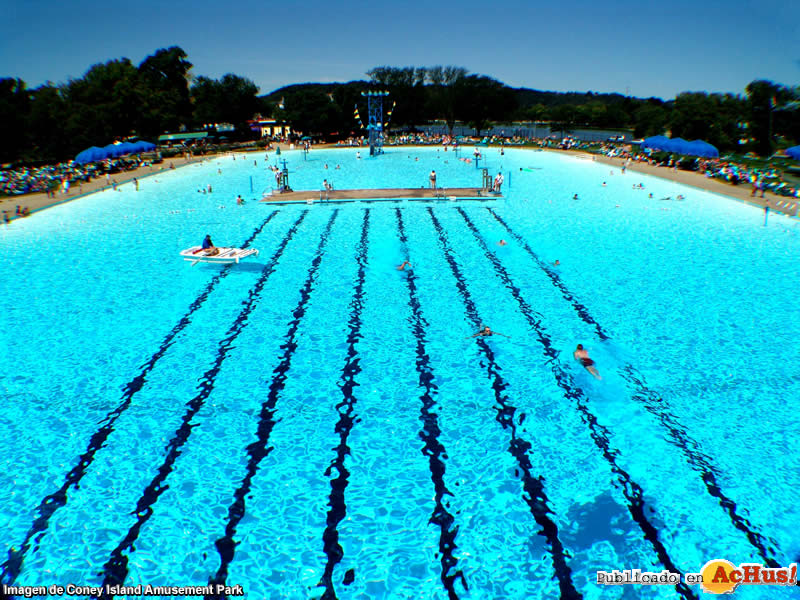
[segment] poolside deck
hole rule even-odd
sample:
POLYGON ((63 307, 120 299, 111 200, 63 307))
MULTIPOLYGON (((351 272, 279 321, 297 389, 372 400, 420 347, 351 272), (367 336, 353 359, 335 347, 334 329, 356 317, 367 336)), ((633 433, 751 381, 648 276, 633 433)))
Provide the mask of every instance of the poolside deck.
POLYGON ((380 188, 376 189, 347 189, 326 191, 322 190, 306 190, 278 193, 274 193, 262 199, 261 202, 272 203, 284 203, 318 201, 352 201, 372 199, 380 199, 384 200, 395 199, 482 199, 482 200, 499 198, 500 196, 479 188, 380 188))

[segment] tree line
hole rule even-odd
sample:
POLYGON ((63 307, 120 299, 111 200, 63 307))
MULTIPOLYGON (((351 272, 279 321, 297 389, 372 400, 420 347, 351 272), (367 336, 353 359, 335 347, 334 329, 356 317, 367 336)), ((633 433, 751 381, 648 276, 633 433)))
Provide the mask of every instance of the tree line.
POLYGON ((367 106, 359 93, 367 88, 388 90, 396 106, 390 119, 394 130, 406 130, 435 120, 444 121, 451 130, 456 122, 464 123, 479 133, 493 123, 534 122, 548 123, 551 130, 567 133, 577 128, 629 129, 637 138, 668 133, 688 140, 703 139, 724 151, 754 151, 763 156, 770 156, 778 143, 785 145, 800 142, 800 87, 790 87, 765 80, 756 80, 747 85, 744 94, 685 92, 668 101, 653 97, 642 99, 611 93, 552 92, 510 87, 488 76, 472 74, 462 67, 399 67, 381 66, 367 72, 368 80, 337 84, 304 84, 287 86, 267 95, 265 99, 283 104, 285 117, 297 129, 326 136, 353 131, 352 106, 358 105, 364 114, 367 106))
POLYGON ((83 77, 60 84, 49 83, 30 90, 20 78, 0 78, 0 162, 65 160, 91 145, 104 145, 116 139, 135 136, 154 141, 161 133, 198 130, 215 123, 234 123, 240 136, 253 136, 245 121, 260 113, 290 124, 294 130, 332 140, 365 133, 353 115, 357 106, 365 118, 368 105, 360 93, 371 88, 389 91, 387 108, 394 106, 389 129, 403 132, 433 121, 443 121, 451 130, 458 122, 482 132, 493 123, 543 122, 564 133, 577 128, 631 129, 637 137, 667 133, 687 139, 704 139, 722 150, 753 151, 769 157, 777 142, 800 143, 800 89, 764 80, 751 81, 742 94, 681 93, 671 100, 635 98, 618 94, 539 91, 527 88, 512 88, 488 76, 472 73, 459 66, 407 67, 378 66, 366 72, 367 79, 345 83, 288 85, 262 97, 252 80, 230 73, 218 79, 193 75, 187 54, 178 46, 158 50, 135 66, 127 57, 92 65, 83 77))
POLYGON ((83 76, 58 85, 49 82, 34 89, 28 89, 24 81, 18 78, 1 78, 0 86, 0 162, 23 161, 54 161, 72 158, 80 151, 93 145, 105 145, 117 139, 134 136, 153 141, 162 133, 201 128, 206 124, 225 122, 241 126, 262 108, 257 86, 250 80, 230 73, 217 80, 202 76, 192 77, 190 72, 193 66, 184 50, 178 47, 157 50, 136 66, 127 57, 92 65, 83 76))

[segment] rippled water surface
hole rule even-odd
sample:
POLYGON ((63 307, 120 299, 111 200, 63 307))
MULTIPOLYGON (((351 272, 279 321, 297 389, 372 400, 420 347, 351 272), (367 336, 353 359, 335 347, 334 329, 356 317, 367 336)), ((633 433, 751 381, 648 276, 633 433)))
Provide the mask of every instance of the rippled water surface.
MULTIPOLYGON (((0 487, 2 582, 17 585, 241 585, 247 598, 689 598, 703 594, 698 586, 598 586, 596 570, 697 571, 711 558, 783 566, 800 557, 796 417, 800 227, 795 219, 763 213, 730 199, 587 161, 543 152, 487 150, 479 166, 506 175, 502 199, 270 205, 255 201, 274 181, 263 154, 222 158, 141 179, 138 193, 129 184, 38 213, 1 230, 4 370, 0 376, 0 453, 6 485, 0 487), (259 256, 232 266, 182 263, 177 252, 200 242, 207 232, 217 244, 257 248, 259 256), (603 377, 597 381, 571 358, 577 342, 585 345, 603 377), (484 323, 506 336, 469 338, 484 323)), ((425 187, 432 168, 444 187, 480 186, 482 171, 449 151, 391 147, 383 157, 358 159, 350 149, 284 153, 293 189, 319 190, 325 177, 338 188, 425 187)), ((773 598, 784 590, 753 586, 736 591, 742 598, 773 598)))

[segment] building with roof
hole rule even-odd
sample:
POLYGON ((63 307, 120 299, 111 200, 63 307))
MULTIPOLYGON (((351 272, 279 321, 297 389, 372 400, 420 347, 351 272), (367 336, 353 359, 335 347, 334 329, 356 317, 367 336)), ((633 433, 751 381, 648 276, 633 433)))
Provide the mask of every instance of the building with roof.
POLYGON ((191 132, 169 133, 160 135, 158 139, 158 145, 164 145, 185 144, 188 142, 195 143, 199 141, 204 140, 209 136, 209 132, 205 131, 201 132, 191 132))
POLYGON ((256 131, 260 133, 260 137, 288 137, 291 133, 291 129, 290 125, 283 123, 279 123, 277 120, 269 118, 262 118, 257 116, 256 118, 248 122, 252 131, 256 131))

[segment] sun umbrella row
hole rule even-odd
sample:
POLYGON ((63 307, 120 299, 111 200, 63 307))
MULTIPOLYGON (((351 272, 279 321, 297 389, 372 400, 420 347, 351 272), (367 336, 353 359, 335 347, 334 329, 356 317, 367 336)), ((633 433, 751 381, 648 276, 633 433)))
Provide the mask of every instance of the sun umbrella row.
POLYGON ((704 141, 700 140, 688 141, 681 138, 670 138, 660 135, 647 138, 642 142, 642 147, 649 148, 656 150, 692 156, 708 157, 718 157, 719 153, 716 147, 704 141))
POLYGON ((139 141, 134 143, 126 142, 111 144, 101 148, 96 146, 91 147, 79 153, 74 159, 77 164, 84 164, 104 160, 108 158, 116 158, 125 155, 155 150, 156 145, 145 141, 139 141))

